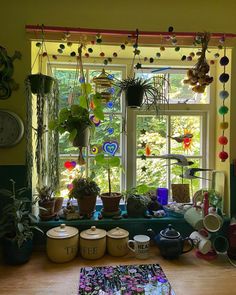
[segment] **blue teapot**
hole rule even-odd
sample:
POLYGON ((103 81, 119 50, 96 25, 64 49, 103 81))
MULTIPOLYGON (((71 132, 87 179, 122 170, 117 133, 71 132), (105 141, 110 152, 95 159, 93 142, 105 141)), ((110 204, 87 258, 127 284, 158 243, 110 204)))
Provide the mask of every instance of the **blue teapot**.
POLYGON ((148 232, 151 238, 153 238, 157 245, 160 250, 161 255, 165 258, 168 259, 173 259, 178 257, 182 254, 186 253, 192 250, 194 246, 193 240, 192 239, 188 237, 186 238, 182 238, 182 237, 179 232, 178 232, 173 228, 171 224, 169 224, 167 228, 162 230, 158 235, 155 235, 154 231, 152 229, 148 229, 148 232), (189 247, 190 245, 190 249, 184 250, 184 245, 185 241, 189 241, 190 242, 189 247))

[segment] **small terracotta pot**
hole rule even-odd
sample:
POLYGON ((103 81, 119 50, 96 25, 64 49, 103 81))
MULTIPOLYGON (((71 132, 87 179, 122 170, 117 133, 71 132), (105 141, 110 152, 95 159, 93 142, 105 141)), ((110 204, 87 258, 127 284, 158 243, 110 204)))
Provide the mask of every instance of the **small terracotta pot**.
POLYGON ((55 211, 55 199, 53 199, 53 200, 45 202, 39 202, 39 206, 44 208, 47 210, 44 210, 40 209, 39 215, 41 220, 48 220, 53 219, 54 216, 55 218, 55 214, 56 216, 54 209, 55 211))
POLYGON ((64 199, 63 197, 56 197, 55 200, 54 213, 58 214, 59 212, 62 208, 63 203, 64 199))
POLYGON ((104 193, 99 196, 101 197, 103 204, 103 212, 105 212, 110 213, 119 211, 119 205, 122 195, 120 193, 112 192, 111 195, 108 193, 104 193))
POLYGON ((97 196, 96 195, 94 196, 85 196, 81 198, 77 198, 77 199, 79 210, 80 215, 87 215, 85 216, 89 217, 94 213, 95 209, 97 196))

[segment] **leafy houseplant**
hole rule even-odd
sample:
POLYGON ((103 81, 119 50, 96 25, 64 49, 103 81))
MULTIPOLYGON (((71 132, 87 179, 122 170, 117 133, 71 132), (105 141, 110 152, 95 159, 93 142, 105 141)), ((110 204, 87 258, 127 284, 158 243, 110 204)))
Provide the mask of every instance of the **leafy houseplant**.
POLYGON ((121 94, 124 90, 128 108, 129 107, 138 108, 144 105, 148 108, 153 107, 158 115, 158 112, 161 104, 168 102, 164 95, 163 91, 163 87, 166 80, 163 76, 157 76, 156 79, 151 78, 149 79, 136 78, 134 77, 130 78, 130 77, 118 82, 118 86, 120 89, 119 94, 121 94))
POLYGON ((49 124, 49 128, 57 130, 61 134, 68 132, 69 134, 69 139, 73 144, 75 146, 84 147, 88 145, 89 139, 90 130, 94 128, 94 125, 90 119, 88 110, 78 105, 74 104, 67 108, 61 109, 59 113, 58 119, 52 120, 49 124))
POLYGON ((104 216, 113 217, 111 216, 119 215, 120 213, 119 205, 121 197, 122 197, 121 193, 113 192, 112 191, 111 176, 112 168, 119 167, 121 168, 120 162, 120 158, 116 156, 105 156, 104 154, 100 154, 95 157, 96 164, 102 167, 107 170, 108 187, 108 191, 109 192, 100 194, 103 204, 103 210, 102 212, 104 216))
POLYGON ((78 177, 79 178, 75 178, 72 182, 73 187, 69 194, 69 197, 77 199, 79 210, 80 215, 91 217, 91 216, 95 210, 97 196, 98 196, 100 192, 100 188, 98 187, 97 183, 90 178, 86 178, 78 177))
POLYGON ((46 186, 38 187, 36 188, 37 192, 36 194, 37 198, 35 200, 39 202, 40 211, 39 215, 41 220, 50 220, 54 218, 58 213, 61 210, 63 201, 63 197, 54 197, 54 193, 52 188, 49 186, 44 185, 46 186))
POLYGON ((0 196, 8 199, 7 204, 3 207, 1 216, 0 221, 0 238, 3 238, 3 247, 4 257, 7 263, 12 264, 23 264, 29 260, 32 252, 33 245, 32 241, 33 235, 33 229, 38 230, 43 233, 43 231, 36 226, 32 225, 31 226, 31 222, 36 222, 37 218, 30 211, 31 205, 33 204, 25 195, 27 191, 26 187, 15 191, 15 182, 11 179, 12 185, 12 191, 5 189, 0 189, 0 196))
POLYGON ((151 202, 151 198, 147 195, 152 189, 153 191, 153 187, 147 186, 149 185, 142 184, 128 190, 124 192, 123 193, 124 197, 125 197, 127 213, 129 217, 142 217, 146 216, 148 207, 149 206, 151 202))

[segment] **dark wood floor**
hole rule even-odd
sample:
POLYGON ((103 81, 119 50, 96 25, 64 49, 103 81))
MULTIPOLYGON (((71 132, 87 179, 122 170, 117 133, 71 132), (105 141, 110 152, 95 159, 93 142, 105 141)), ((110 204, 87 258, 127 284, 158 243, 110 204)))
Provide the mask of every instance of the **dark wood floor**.
POLYGON ((14 266, 0 265, 0 295, 45 295, 49 294, 56 295, 72 295, 77 294, 77 290, 79 274, 79 270, 81 266, 91 266, 125 264, 154 263, 159 263, 163 269, 176 294, 177 295, 231 295, 236 294, 236 269, 227 260, 226 256, 220 256, 215 260, 210 262, 197 258, 194 251, 183 255, 178 259, 170 261, 164 259, 160 256, 157 248, 152 247, 150 258, 146 260, 138 260, 134 258, 132 253, 124 257, 117 258, 107 255, 100 259, 95 261, 85 260, 78 256, 75 260, 64 264, 56 264, 49 261, 44 252, 34 252, 30 262, 21 266, 14 266))

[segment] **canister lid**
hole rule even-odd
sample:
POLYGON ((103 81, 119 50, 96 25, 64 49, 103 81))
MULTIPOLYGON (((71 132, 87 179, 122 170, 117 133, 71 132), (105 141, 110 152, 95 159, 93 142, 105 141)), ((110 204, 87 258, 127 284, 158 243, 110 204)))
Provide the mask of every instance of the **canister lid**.
POLYGON ((60 226, 52 228, 53 229, 48 230, 46 234, 47 234, 48 237, 58 239, 63 239, 72 237, 78 234, 78 229, 74 227, 66 226, 65 224, 61 224, 60 226))
POLYGON ((111 230, 107 232, 107 236, 113 238, 117 239, 122 238, 128 237, 129 236, 129 232, 121 228, 117 227, 113 229, 111 229, 111 230))
POLYGON ((96 228, 96 226, 92 226, 90 229, 82 231, 80 234, 80 237, 85 239, 94 240, 102 238, 106 236, 106 232, 105 230, 96 228))

